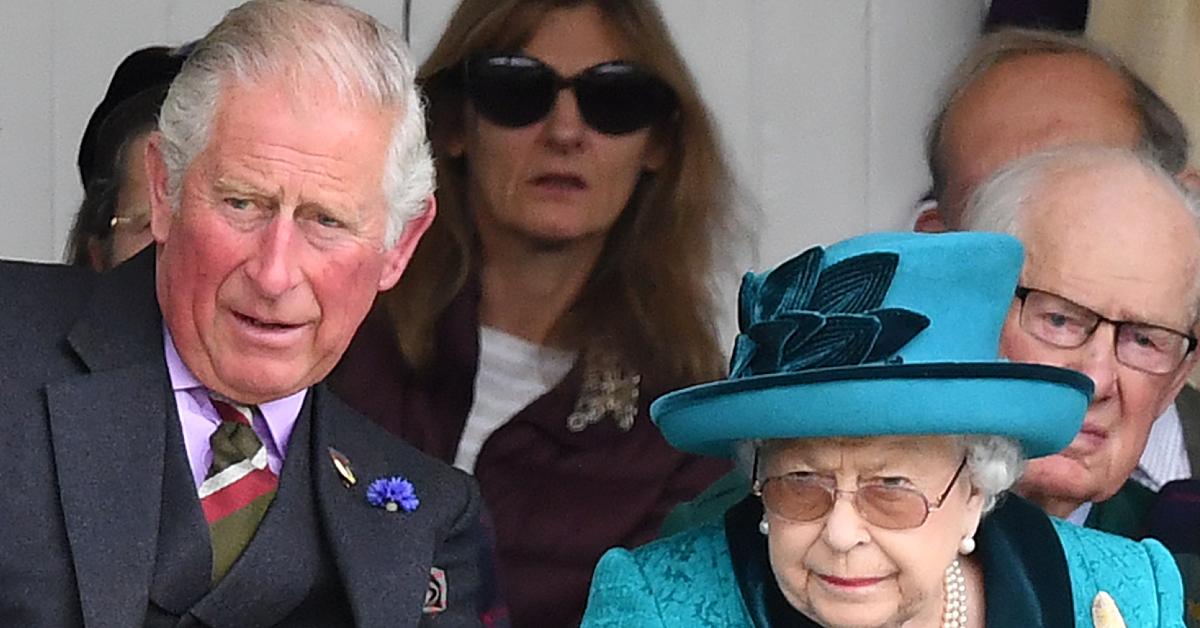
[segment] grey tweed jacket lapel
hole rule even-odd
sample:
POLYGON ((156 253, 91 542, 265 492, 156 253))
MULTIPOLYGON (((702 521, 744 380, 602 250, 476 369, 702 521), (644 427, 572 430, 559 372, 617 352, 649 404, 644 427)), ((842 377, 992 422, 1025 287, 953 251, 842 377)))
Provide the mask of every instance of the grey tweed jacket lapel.
POLYGON ((67 339, 84 367, 79 375, 48 384, 46 394, 64 520, 76 574, 85 626, 130 626, 140 624, 145 614, 157 535, 162 480, 164 423, 168 416, 169 383, 162 350, 161 319, 155 298, 152 250, 103 278, 87 311, 74 326, 67 339))
POLYGON ((314 444, 311 462, 319 511, 357 626, 387 626, 414 625, 420 616, 438 531, 425 510, 418 508, 414 513, 392 512, 370 506, 365 498, 371 480, 387 475, 406 475, 417 487, 419 496, 422 490, 435 490, 434 486, 408 474, 404 461, 388 458, 393 448, 380 445, 389 439, 382 431, 348 408, 322 385, 312 388, 314 444), (331 447, 350 460, 358 483, 348 488, 333 465, 329 452, 331 447))

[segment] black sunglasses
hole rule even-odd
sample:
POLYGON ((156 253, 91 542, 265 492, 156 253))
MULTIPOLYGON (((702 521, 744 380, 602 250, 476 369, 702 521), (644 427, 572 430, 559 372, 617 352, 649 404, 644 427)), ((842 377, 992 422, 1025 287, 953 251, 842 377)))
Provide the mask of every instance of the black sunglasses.
POLYGON ((477 112, 496 125, 514 128, 530 125, 546 117, 554 106, 559 91, 566 88, 573 89, 583 121, 593 129, 609 135, 622 135, 663 122, 675 111, 677 104, 676 94, 665 82, 648 71, 627 61, 611 61, 592 66, 569 78, 564 78, 540 60, 525 55, 509 53, 489 53, 472 56, 465 64, 465 83, 467 92, 477 112))

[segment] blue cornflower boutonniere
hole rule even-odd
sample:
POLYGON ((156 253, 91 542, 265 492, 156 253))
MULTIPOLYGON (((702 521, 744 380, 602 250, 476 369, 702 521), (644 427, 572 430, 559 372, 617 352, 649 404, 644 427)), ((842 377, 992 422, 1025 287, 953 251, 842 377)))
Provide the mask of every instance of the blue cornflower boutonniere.
POLYGON ((412 483, 401 476, 394 476, 375 479, 368 487, 366 497, 369 504, 375 507, 383 508, 391 513, 400 510, 410 513, 416 510, 420 503, 412 483))

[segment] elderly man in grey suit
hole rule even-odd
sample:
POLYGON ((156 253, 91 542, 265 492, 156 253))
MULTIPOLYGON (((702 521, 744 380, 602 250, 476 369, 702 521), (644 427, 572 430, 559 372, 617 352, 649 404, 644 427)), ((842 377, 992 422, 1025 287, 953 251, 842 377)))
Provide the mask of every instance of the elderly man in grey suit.
POLYGON ((481 537, 478 493, 470 479, 398 442, 335 399, 322 384, 379 292, 395 284, 433 215, 431 163, 411 65, 397 36, 364 14, 336 4, 312 0, 256 0, 234 10, 199 43, 170 91, 146 154, 155 247, 109 275, 98 277, 61 266, 0 263, 0 465, 0 513, 0 626, 476 626, 481 537))

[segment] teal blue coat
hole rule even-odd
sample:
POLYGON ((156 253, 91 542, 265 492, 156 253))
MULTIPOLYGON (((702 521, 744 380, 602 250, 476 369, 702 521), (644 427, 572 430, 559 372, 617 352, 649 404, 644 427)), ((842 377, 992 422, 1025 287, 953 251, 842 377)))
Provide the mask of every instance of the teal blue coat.
MULTIPOLYGON (((1092 626, 1090 607, 1096 592, 1106 591, 1115 599, 1129 628, 1183 627, 1182 583, 1170 554, 1155 540, 1137 542, 1052 519, 1026 501, 1010 496, 986 518, 977 535, 977 556, 983 568, 988 628, 1092 626)), ((767 565, 765 538, 755 530, 762 508, 753 497, 732 508, 723 521, 718 520, 631 551, 619 548, 607 551, 596 568, 583 627, 743 627, 818 626, 785 603, 767 565)))

